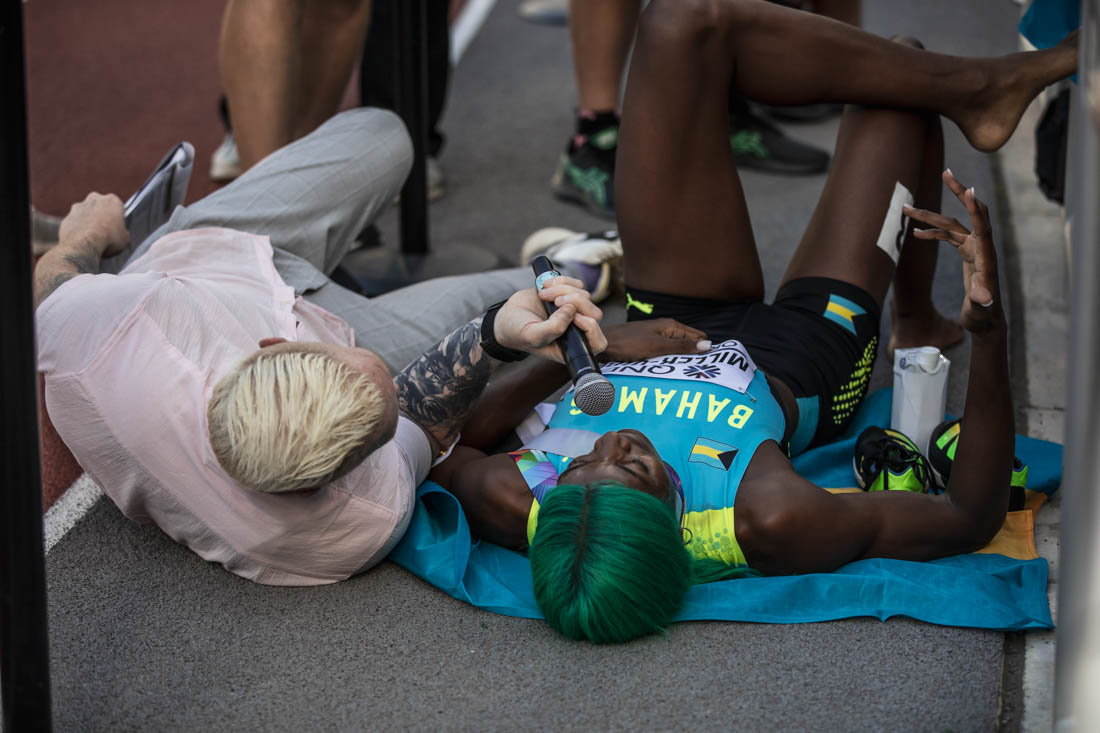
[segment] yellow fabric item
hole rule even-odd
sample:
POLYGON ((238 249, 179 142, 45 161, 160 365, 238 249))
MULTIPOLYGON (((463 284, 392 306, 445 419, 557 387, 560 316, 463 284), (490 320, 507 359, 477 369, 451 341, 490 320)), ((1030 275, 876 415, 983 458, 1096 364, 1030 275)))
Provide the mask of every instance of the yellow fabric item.
MULTIPOLYGON (((686 547, 693 556, 703 558, 714 558, 731 565, 748 565, 745 557, 734 536, 734 509, 730 507, 721 509, 686 513, 683 519, 682 526, 689 531, 686 547)), ((540 506, 538 500, 533 498, 527 521, 526 530, 528 545, 532 544, 538 525, 538 517, 540 506)))
POLYGON ((723 508, 696 512, 689 512, 684 515, 682 525, 689 533, 686 547, 695 558, 712 558, 734 566, 743 566, 748 564, 734 534, 734 507, 723 508))
MULTIPOLYGON (((748 565, 734 534, 734 508, 729 508, 686 513, 683 519, 683 527, 689 531, 688 549, 694 557, 716 559, 731 565, 748 565)), ((1026 494, 1026 504, 1023 510, 1008 512, 1003 527, 989 544, 977 552, 981 554, 999 554, 1022 560, 1031 560, 1039 557, 1034 543, 1034 517, 1047 497, 1044 493, 1028 490, 1026 494)), ((532 543, 538 523, 539 502, 533 499, 527 522, 527 532, 528 545, 532 543)), ((831 493, 864 493, 858 488, 835 488, 827 490, 831 493)))
MULTIPOLYGON (((1027 490, 1024 510, 1008 512, 1003 527, 988 545, 977 552, 981 554, 999 554, 1022 560, 1031 560, 1039 557, 1034 543, 1034 517, 1047 497, 1041 492, 1027 490)), ((832 493, 859 493, 862 489, 854 488, 844 488, 840 489, 827 489, 832 493)))
POLYGON ((527 520, 526 533, 529 547, 532 544, 538 524, 538 515, 540 507, 539 501, 532 496, 532 503, 527 520))

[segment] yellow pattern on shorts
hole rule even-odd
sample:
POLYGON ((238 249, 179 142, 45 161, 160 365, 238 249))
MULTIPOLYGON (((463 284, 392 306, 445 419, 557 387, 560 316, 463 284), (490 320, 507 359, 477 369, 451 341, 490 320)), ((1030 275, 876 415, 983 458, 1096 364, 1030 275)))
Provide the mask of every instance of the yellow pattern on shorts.
POLYGON ((877 351, 878 336, 872 338, 865 348, 862 356, 856 364, 847 384, 841 387, 832 399, 832 419, 835 425, 840 425, 851 416, 861 403, 867 391, 874 359, 877 351))

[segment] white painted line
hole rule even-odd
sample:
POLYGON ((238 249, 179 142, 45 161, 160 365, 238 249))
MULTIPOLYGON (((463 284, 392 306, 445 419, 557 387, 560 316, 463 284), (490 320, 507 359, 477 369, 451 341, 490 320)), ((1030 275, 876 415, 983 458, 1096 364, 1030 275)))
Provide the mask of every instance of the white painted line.
POLYGON ((483 25, 497 0, 469 0, 452 25, 450 51, 452 65, 456 66, 477 33, 483 25))
POLYGON ((45 548, 47 553, 83 518, 103 494, 99 486, 86 474, 82 474, 59 498, 47 511, 44 518, 44 530, 45 548))

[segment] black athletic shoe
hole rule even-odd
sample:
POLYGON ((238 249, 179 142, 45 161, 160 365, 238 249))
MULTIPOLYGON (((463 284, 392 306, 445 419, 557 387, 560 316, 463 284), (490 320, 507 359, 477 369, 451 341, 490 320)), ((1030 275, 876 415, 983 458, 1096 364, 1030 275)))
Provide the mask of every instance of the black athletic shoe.
POLYGON ((746 103, 731 110, 730 125, 730 143, 736 165, 739 168, 794 175, 812 175, 826 172, 831 158, 827 152, 789 137, 779 128, 764 116, 754 110, 746 103))
POLYGON ((909 438, 897 431, 872 426, 865 429, 857 440, 853 462, 853 468, 860 487, 865 491, 903 490, 918 493, 927 493, 931 484, 931 468, 928 461, 909 438))
POLYGON ((613 195, 615 159, 619 126, 615 124, 583 137, 583 141, 578 145, 576 139, 571 140, 566 150, 562 155, 551 182, 554 193, 558 198, 581 205, 597 215, 614 221, 615 215, 613 195))
MULTIPOLYGON (((928 457, 932 468, 934 485, 939 493, 946 489, 961 433, 961 424, 959 418, 941 423, 931 433, 928 448, 928 457)), ((1022 501, 1028 478, 1028 467, 1019 458, 1014 456, 1010 484, 1013 495, 1013 508, 1022 501)))

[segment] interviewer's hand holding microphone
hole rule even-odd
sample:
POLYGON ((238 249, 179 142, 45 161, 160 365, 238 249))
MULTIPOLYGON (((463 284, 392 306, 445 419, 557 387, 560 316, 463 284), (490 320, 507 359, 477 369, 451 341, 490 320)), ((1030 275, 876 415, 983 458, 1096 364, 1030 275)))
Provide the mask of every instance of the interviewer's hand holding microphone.
MULTIPOLYGON (((547 257, 539 256, 532 262, 536 285, 535 289, 520 291, 513 295, 497 313, 494 322, 483 324, 483 337, 487 328, 491 328, 496 342, 507 349, 536 354, 566 365, 575 388, 574 404, 586 414, 599 416, 610 410, 616 392, 610 381, 601 373, 595 356, 608 348, 608 340, 598 323, 603 313, 593 303, 579 280, 561 275, 547 257)), ((704 332, 667 318, 615 325, 616 348, 607 354, 613 360, 632 361, 668 354, 695 354, 707 351, 711 345, 704 332)), ((523 357, 518 352, 512 359, 523 357)))
POLYGON ((503 347, 532 353, 567 365, 577 390, 575 399, 578 406, 588 414, 601 414, 609 408, 614 394, 613 386, 599 372, 593 355, 607 348, 607 340, 599 326, 602 311, 592 302, 581 281, 558 274, 548 259, 540 256, 533 265, 537 274, 536 288, 520 291, 512 295, 497 314, 493 326, 494 339, 503 347))

